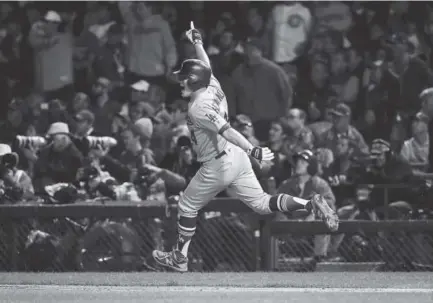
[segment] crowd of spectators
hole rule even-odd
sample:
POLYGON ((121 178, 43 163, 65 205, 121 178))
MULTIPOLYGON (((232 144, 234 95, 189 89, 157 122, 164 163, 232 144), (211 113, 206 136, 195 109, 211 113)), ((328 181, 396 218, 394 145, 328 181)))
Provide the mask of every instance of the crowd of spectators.
MULTIPOLYGON (((227 97, 232 125, 254 144, 269 146, 276 156, 272 163, 265 163, 256 172, 266 190, 283 192, 307 198, 315 192, 323 194, 344 219, 350 219, 360 209, 377 207, 384 199, 369 186, 345 186, 352 184, 420 184, 419 179, 427 176, 433 163, 429 139, 432 133, 433 97, 432 51, 433 47, 433 6, 420 2, 240 2, 82 2, 56 3, 23 1, 0 3, 0 120, 1 188, 4 202, 43 201, 62 203, 102 198, 133 201, 154 200, 166 205, 167 198, 183 190, 198 168, 186 125, 187 101, 182 99, 171 72, 185 59, 195 57, 194 49, 183 34, 192 19, 202 33, 215 75, 219 80, 227 97)), ((414 205, 423 204, 411 188, 396 190, 390 202, 405 200, 403 207, 413 211, 414 205)), ((328 255, 321 246, 317 255, 328 255)))

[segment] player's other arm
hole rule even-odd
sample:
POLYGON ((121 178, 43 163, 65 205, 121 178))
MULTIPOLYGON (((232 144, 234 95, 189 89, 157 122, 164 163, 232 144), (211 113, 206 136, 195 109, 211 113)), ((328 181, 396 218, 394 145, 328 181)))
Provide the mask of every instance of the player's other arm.
POLYGON ((217 133, 223 137, 228 141, 244 150, 249 155, 260 161, 265 160, 265 161, 272 160, 274 157, 273 153, 267 148, 257 147, 253 146, 246 138, 237 131, 231 127, 230 123, 225 120, 214 108, 208 105, 202 105, 199 109, 195 110, 194 116, 196 121, 199 126, 213 132, 217 133))

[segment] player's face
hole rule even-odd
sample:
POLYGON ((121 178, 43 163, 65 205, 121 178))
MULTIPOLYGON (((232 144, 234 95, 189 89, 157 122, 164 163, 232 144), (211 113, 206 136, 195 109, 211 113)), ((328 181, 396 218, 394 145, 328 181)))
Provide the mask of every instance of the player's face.
POLYGON ((187 80, 185 80, 181 82, 180 85, 182 87, 181 94, 183 98, 186 98, 191 96, 192 92, 192 90, 188 87, 187 82, 187 80))

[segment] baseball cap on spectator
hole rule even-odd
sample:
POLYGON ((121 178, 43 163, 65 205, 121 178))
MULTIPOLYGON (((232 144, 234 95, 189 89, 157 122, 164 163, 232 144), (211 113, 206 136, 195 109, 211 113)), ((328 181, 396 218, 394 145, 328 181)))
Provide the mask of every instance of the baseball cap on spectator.
POLYGON ((75 120, 79 122, 84 121, 88 122, 89 124, 93 124, 94 120, 95 120, 95 116, 94 115, 91 111, 87 110, 82 110, 76 114, 74 118, 75 118, 75 120))
POLYGON ((235 118, 235 122, 240 126, 252 126, 252 122, 250 118, 246 115, 244 114, 238 114, 235 118))
POLYGON ((146 81, 145 80, 141 80, 131 85, 131 89, 132 88, 137 91, 143 92, 147 92, 149 89, 150 84, 146 81))
POLYGON ((330 114, 341 117, 350 116, 351 114, 351 110, 349 106, 344 103, 340 103, 330 110, 330 114))
POLYGON ((67 135, 69 135, 70 134, 68 125, 66 123, 60 122, 56 122, 51 124, 46 134, 47 137, 49 137, 60 134, 67 135))
POLYGON ((302 159, 309 163, 311 163, 314 157, 314 155, 312 151, 310 150, 304 150, 302 151, 297 153, 293 156, 294 160, 298 159, 302 159))
POLYGON ((374 139, 371 146, 370 153, 373 156, 377 156, 390 151, 391 150, 391 146, 390 143, 385 140, 381 139, 374 139))
POLYGON ((0 158, 3 165, 6 161, 13 166, 16 166, 18 163, 18 159, 19 159, 18 155, 14 152, 12 152, 11 148, 9 145, 5 144, 0 144, 0 158))
POLYGON ((60 14, 59 14, 55 11, 49 11, 45 14, 44 19, 45 21, 50 22, 56 23, 60 23, 62 22, 62 18, 61 18, 60 14))
POLYGON ((152 122, 150 118, 141 118, 134 123, 136 129, 141 138, 151 139, 153 134, 153 126, 152 122))

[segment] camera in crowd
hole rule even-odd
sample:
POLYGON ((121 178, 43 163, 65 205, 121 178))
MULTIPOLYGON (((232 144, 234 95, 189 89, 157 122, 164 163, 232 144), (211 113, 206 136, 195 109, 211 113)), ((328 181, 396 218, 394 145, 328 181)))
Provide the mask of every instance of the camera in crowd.
POLYGON ((47 145, 47 141, 44 137, 36 136, 24 136, 18 135, 17 134, 15 143, 18 148, 39 148, 43 147, 47 145))
POLYGON ((89 149, 93 149, 98 148, 107 149, 113 147, 117 145, 117 140, 111 137, 105 136, 101 137, 91 136, 87 136, 85 139, 87 143, 89 149))

